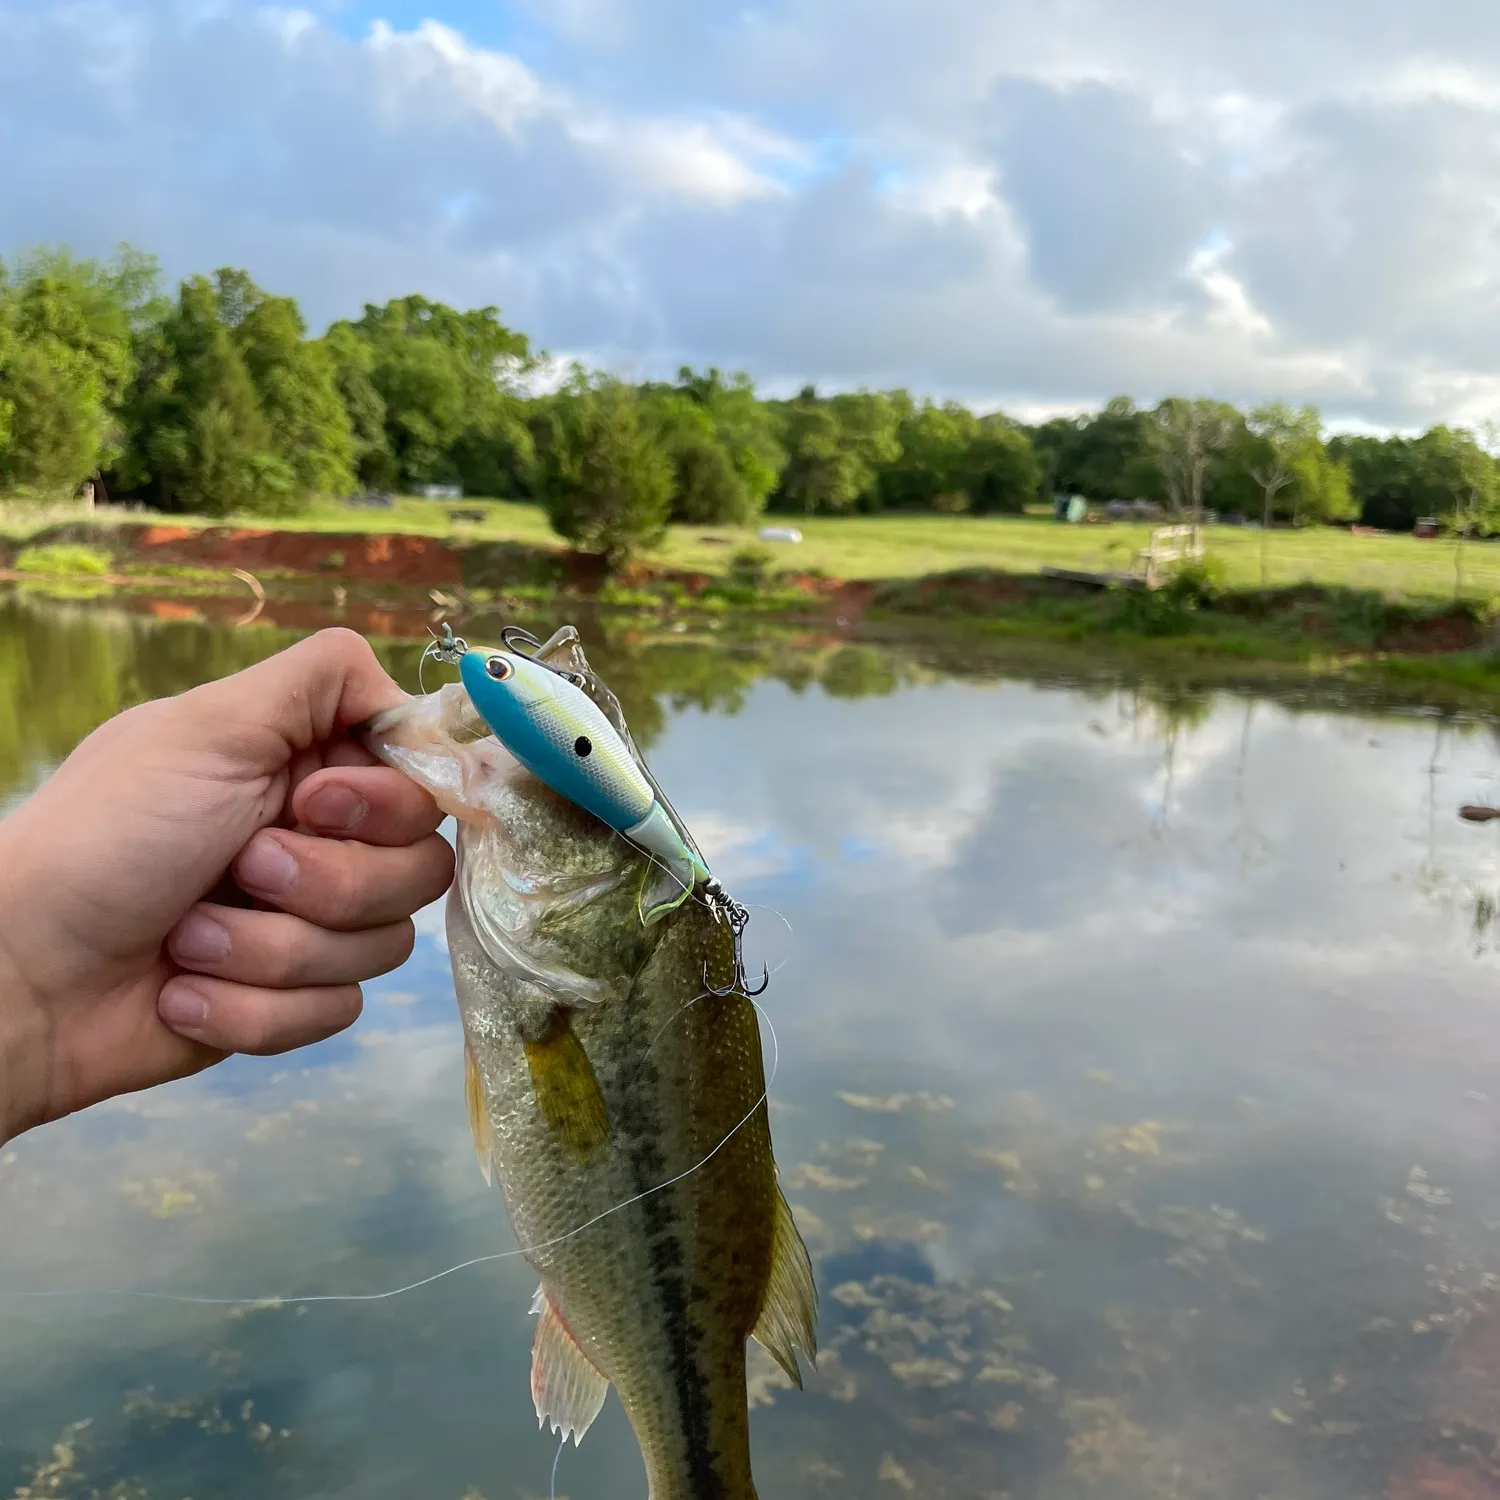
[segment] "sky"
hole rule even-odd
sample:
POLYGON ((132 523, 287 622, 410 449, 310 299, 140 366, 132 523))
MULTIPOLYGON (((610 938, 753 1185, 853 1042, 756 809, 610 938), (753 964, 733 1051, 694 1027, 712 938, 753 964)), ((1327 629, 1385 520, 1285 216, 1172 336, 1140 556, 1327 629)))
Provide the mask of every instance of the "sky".
POLYGON ((494 305, 542 349, 633 376, 670 374, 682 363, 746 370, 771 390, 899 385, 1029 417, 1099 404, 1114 393, 1314 401, 1335 426, 1407 429, 1500 417, 1500 5, 1469 0, 923 0, 314 0, 301 8, 225 0, 0 0, 0 257, 46 242, 104 255, 122 238, 157 254, 168 277, 239 264, 270 290, 297 295, 312 327, 413 290, 462 305, 494 305))

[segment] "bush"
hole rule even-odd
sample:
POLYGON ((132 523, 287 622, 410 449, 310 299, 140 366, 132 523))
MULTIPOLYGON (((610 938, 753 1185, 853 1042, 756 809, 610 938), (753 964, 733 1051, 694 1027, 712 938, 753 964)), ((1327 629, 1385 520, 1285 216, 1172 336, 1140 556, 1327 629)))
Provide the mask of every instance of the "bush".
POLYGON ((1198 612, 1205 606, 1210 606, 1223 595, 1225 571, 1220 559, 1205 559, 1187 562, 1178 567, 1161 587, 1155 590, 1133 590, 1123 593, 1115 621, 1115 627, 1147 635, 1182 635, 1192 629, 1198 612))
POLYGON ((18 572, 55 577, 97 577, 107 575, 111 567, 110 555, 99 550, 81 545, 63 544, 25 547, 16 558, 14 568, 18 572))
POLYGON ((767 582, 772 556, 768 548, 757 546, 748 546, 736 550, 729 559, 727 574, 728 580, 737 587, 755 588, 767 582))

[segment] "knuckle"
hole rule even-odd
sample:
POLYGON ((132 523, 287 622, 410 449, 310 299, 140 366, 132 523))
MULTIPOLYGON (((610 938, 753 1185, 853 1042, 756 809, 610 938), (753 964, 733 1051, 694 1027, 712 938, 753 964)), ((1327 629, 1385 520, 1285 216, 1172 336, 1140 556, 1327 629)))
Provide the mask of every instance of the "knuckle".
POLYGON ((331 626, 320 630, 310 638, 310 646, 335 661, 346 662, 357 658, 361 660, 374 660, 374 653, 367 640, 352 629, 340 626, 331 626))

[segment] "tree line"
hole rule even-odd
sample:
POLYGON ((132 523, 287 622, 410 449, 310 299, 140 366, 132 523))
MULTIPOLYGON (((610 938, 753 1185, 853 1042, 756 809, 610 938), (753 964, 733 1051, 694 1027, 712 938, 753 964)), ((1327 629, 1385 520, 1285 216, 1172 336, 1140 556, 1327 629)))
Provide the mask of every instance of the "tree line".
POLYGON ((1355 521, 1399 530, 1430 514, 1476 529, 1500 528, 1500 476, 1490 452, 1496 436, 1438 426, 1418 437, 1325 436, 1317 409, 1273 404, 1245 412, 1222 402, 1172 397, 1149 409, 1118 396, 1097 412, 1030 425, 893 390, 761 398, 747 376, 681 369, 676 380, 633 383, 576 367, 559 389, 537 394, 531 379, 541 364, 526 335, 507 326, 494 306, 462 311, 416 296, 395 299, 311 337, 294 299, 265 292, 241 269, 191 277, 168 293, 151 259, 125 246, 106 262, 45 250, 0 267, 0 493, 52 496, 95 476, 110 496, 170 512, 286 514, 316 497, 457 483, 469 494, 540 500, 560 535, 613 559, 658 537, 668 523, 749 524, 767 510, 801 515, 881 512, 1012 513, 1060 492, 1098 502, 1147 500, 1178 516, 1213 511, 1307 524, 1355 521))

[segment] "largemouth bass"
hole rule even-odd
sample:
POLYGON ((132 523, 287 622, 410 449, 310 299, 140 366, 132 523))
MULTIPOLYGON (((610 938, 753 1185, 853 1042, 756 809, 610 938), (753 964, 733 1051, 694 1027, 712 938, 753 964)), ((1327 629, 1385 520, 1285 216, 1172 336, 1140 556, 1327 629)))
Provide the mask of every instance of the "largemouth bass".
MULTIPOLYGON (((661 876, 649 855, 527 771, 496 739, 461 684, 451 684, 371 720, 364 737, 375 752, 427 788, 457 821, 458 868, 446 911, 450 954, 465 1037, 465 1095, 481 1170, 499 1186, 525 1256, 539 1274, 531 1385, 539 1421, 579 1441, 614 1385, 639 1442, 651 1500, 752 1500, 745 1366, 745 1339, 755 1336, 800 1387, 798 1355, 815 1358, 815 1291, 808 1255, 778 1184, 766 1107, 763 1057, 755 1008, 744 995, 708 992, 734 979, 732 931, 700 900, 688 900, 648 921, 654 904, 641 898, 661 876)), ((538 655, 574 673, 639 762, 619 705, 589 669, 575 632, 566 629, 538 655)))

